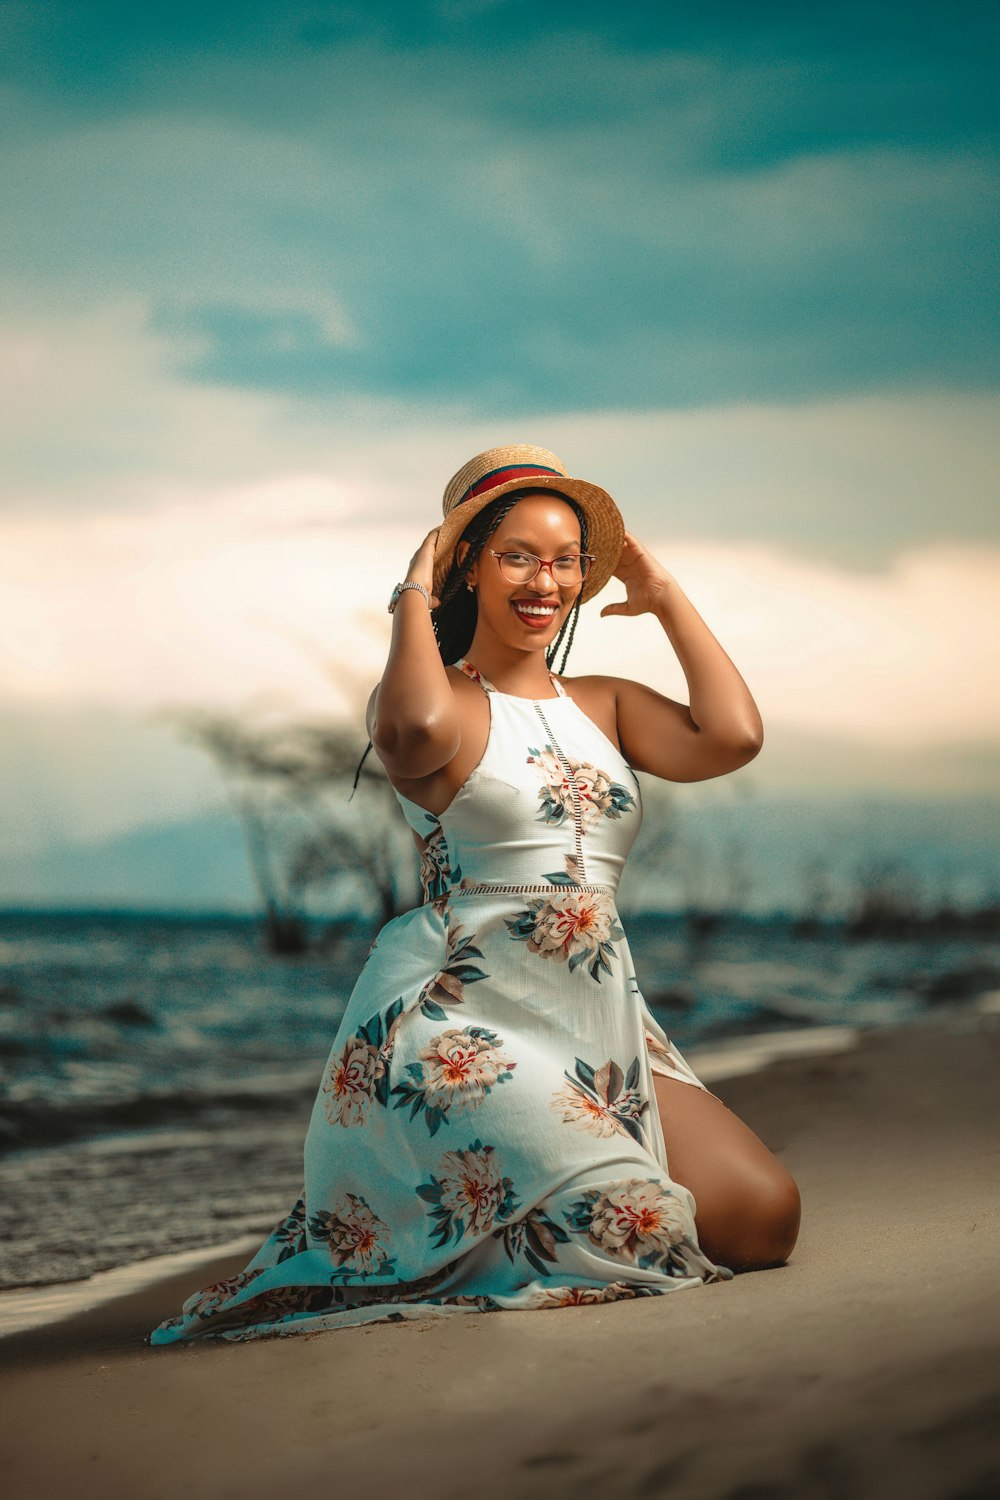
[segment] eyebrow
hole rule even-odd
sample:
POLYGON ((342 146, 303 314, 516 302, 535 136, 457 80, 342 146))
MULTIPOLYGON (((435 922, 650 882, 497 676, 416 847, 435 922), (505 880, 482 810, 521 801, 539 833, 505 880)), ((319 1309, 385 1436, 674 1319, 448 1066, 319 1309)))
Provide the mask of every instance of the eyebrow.
MULTIPOLYGON (((505 545, 516 544, 530 549, 531 545, 522 538, 514 537, 506 539, 505 545)), ((560 551, 559 555, 568 550, 575 548, 579 549, 579 543, 576 541, 570 541, 564 544, 560 544, 560 551)), ((533 553, 532 555, 538 555, 533 553)))

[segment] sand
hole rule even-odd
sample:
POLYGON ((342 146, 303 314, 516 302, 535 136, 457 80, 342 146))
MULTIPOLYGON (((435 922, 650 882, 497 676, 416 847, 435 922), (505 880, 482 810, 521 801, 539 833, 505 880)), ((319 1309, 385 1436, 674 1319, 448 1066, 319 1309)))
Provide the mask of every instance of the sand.
POLYGON ((151 1350, 141 1338, 192 1290, 241 1269, 248 1255, 219 1257, 79 1316, 2 1339, 4 1490, 14 1500, 54 1493, 82 1497, 282 1497, 292 1494, 435 1496, 574 1496, 829 1500, 900 1494, 911 1500, 980 1500, 1000 1495, 1000 1116, 1000 1016, 985 1009, 950 1013, 901 1030, 863 1033, 855 1050, 825 1057, 782 1058, 762 1072, 711 1085, 786 1164, 799 1184, 803 1208, 801 1236, 787 1265, 655 1299, 533 1312, 503 1312, 351 1329, 242 1344, 200 1343, 151 1350))

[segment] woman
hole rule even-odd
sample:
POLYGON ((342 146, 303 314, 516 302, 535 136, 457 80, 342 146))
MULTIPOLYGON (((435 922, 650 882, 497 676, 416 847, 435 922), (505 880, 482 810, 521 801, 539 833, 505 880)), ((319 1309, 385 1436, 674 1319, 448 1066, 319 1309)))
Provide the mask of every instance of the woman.
POLYGON ((795 1182, 751 1130, 703 1085, 645 1005, 614 900, 618 882, 642 818, 638 770, 677 782, 721 776, 749 762, 763 742, 760 718, 742 678, 675 582, 627 531, 612 497, 594 484, 570 477, 556 455, 528 444, 477 454, 445 488, 443 524, 428 533, 389 602, 394 629, 386 670, 367 706, 368 731, 420 848, 423 903, 385 925, 371 946, 332 1049, 306 1138, 304 1191, 242 1273, 193 1294, 147 1341, 157 1345, 203 1336, 249 1339, 460 1311, 558 1307, 681 1290, 786 1261, 797 1237, 800 1203, 795 1182), (604 607, 602 615, 653 613, 662 625, 688 679, 690 708, 626 678, 595 676, 563 679, 550 669, 562 641, 564 668, 580 609, 613 575, 625 583, 626 601, 604 607))

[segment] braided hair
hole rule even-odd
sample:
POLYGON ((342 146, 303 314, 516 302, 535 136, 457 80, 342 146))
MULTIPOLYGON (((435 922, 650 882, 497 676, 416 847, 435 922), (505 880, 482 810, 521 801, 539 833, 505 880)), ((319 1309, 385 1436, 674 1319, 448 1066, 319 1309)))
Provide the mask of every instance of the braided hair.
MULTIPOLYGON (((478 615, 478 603, 475 592, 466 588, 466 575, 506 515, 529 491, 511 491, 482 508, 470 522, 456 542, 450 567, 439 594, 440 604, 432 613, 432 621, 443 665, 449 665, 465 654, 474 636, 478 615), (462 565, 453 558, 459 541, 470 543, 462 565)), ((546 651, 546 664, 550 669, 567 632, 560 673, 564 671, 575 633, 580 608, 583 586, 581 582, 580 592, 557 634, 546 651)), ((588 536, 586 514, 576 501, 560 492, 546 489, 546 493, 564 501, 573 510, 579 521, 581 534, 581 552, 587 552, 588 536)), ((350 801, 356 789, 364 762, 372 746, 370 738, 356 770, 350 801)))

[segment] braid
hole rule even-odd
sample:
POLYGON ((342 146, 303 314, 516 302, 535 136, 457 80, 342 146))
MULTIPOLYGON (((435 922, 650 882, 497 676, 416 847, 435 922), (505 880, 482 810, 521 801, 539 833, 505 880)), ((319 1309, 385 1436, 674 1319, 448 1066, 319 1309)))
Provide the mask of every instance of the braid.
MULTIPOLYGON (((525 491, 512 491, 484 507, 470 522, 458 540, 470 543, 463 564, 459 565, 453 556, 439 595, 440 605, 432 611, 432 621, 442 662, 448 666, 464 654, 474 637, 478 614, 476 594, 465 587, 467 574, 504 517, 524 497, 525 491)), ((564 671, 575 633, 580 607, 579 595, 546 654, 546 665, 550 668, 568 628, 569 634, 564 648, 560 674, 564 671)), ((587 552, 588 534, 586 515, 576 501, 556 491, 547 491, 571 506, 580 523, 582 552, 587 552)), ((362 767, 372 746, 370 738, 356 770, 350 801, 357 788, 362 767)))
MULTIPOLYGON (((563 653, 562 664, 559 670, 559 676, 565 671, 566 662, 573 642, 580 609, 580 594, 577 598, 550 647, 546 657, 546 663, 550 668, 557 654, 559 646, 568 629, 569 633, 563 653)), ((586 515, 576 502, 567 497, 561 496, 574 511, 579 520, 581 533, 581 552, 586 553, 588 544, 588 531, 586 515)), ((581 584, 581 593, 585 585, 581 584)))

